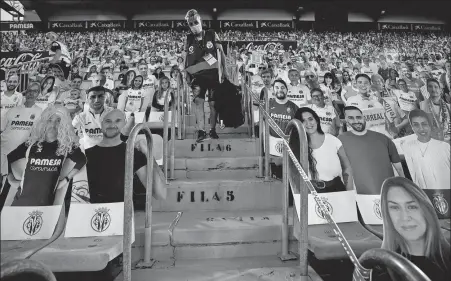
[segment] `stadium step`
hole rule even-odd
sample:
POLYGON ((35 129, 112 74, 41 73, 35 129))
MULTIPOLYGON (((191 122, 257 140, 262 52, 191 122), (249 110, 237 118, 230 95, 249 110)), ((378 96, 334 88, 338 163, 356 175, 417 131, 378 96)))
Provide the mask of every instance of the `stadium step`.
POLYGON ((244 180, 252 179, 257 177, 257 170, 253 168, 247 169, 231 169, 221 170, 199 171, 193 171, 175 170, 175 180, 181 181, 188 180, 204 180, 209 181, 221 179, 225 179, 244 180))
MULTIPOLYGON (((228 128, 220 129, 218 124, 216 128, 216 132, 219 134, 230 134, 243 133, 247 133, 248 131, 248 127, 245 125, 243 125, 237 128, 228 128)), ((187 126, 186 129, 186 133, 189 134, 195 133, 198 129, 194 126, 187 126)), ((209 132, 211 127, 210 126, 209 124, 206 124, 205 129, 207 132, 208 133, 209 132)))
MULTIPOLYGON (((152 243, 153 256, 156 260, 161 261, 192 259, 207 259, 232 258, 258 256, 275 256, 279 254, 281 249, 281 210, 263 210, 253 211, 235 211, 211 212, 193 211, 181 213, 178 222, 169 230, 169 226, 176 217, 176 213, 168 213, 154 212, 157 218, 153 223, 154 230, 152 237, 157 236, 152 243), (166 220, 162 221, 163 216, 166 220)), ((144 212, 136 212, 135 216, 136 230, 135 243, 133 244, 135 260, 143 257, 144 243, 144 212)), ((297 252, 297 242, 292 234, 290 235, 292 252, 297 252)))
POLYGON ((232 156, 228 157, 201 158, 175 158, 175 169, 178 170, 201 171, 212 171, 226 169, 242 169, 257 168, 258 161, 258 157, 254 156, 242 157, 237 157, 232 156))
MULTIPOLYGON (((268 257, 256 257, 246 258, 193 260, 186 260, 170 262, 158 262, 150 269, 132 269, 132 281, 146 281, 150 280, 167 281, 181 280, 186 281, 256 281, 264 280, 269 281, 294 281, 300 279, 299 261, 292 261, 282 262, 277 257, 272 256, 268 257)), ((310 267, 308 269, 309 281, 322 281, 321 277, 310 267)), ((123 277, 121 273, 114 281, 122 281, 123 277)))
POLYGON ((272 180, 268 181, 255 177, 257 172, 250 172, 249 176, 239 173, 243 177, 248 179, 239 179, 230 178, 230 173, 217 173, 216 176, 208 180, 194 179, 187 179, 170 181, 167 187, 167 196, 166 200, 153 200, 154 211, 178 211, 201 210, 257 210, 277 208, 282 208, 282 182, 278 180, 272 180))
MULTIPOLYGON (((193 139, 177 140, 175 142, 175 158, 197 158, 201 159, 221 157, 239 157, 256 156, 256 141, 249 138, 245 139, 239 138, 241 139, 220 139, 216 140, 212 139, 207 139, 201 143, 197 143, 193 139)), ((172 139, 170 143, 171 146, 172 139)))

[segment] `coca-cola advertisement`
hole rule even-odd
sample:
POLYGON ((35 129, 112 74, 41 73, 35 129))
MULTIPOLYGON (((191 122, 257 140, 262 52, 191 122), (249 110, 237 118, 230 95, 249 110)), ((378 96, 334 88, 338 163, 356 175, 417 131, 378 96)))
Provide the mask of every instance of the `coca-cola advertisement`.
MULTIPOLYGON (((50 57, 49 52, 2 52, 2 56, 0 60, 0 68, 5 70, 9 68, 10 66, 39 59, 50 57)), ((41 62, 36 62, 34 63, 26 64, 21 67, 21 71, 30 71, 37 68, 41 62)))
POLYGON ((264 30, 291 30, 293 27, 293 22, 291 21, 272 21, 268 20, 268 21, 263 20, 259 20, 258 23, 258 28, 264 30))
MULTIPOLYGON (((174 23, 173 29, 174 27, 174 29, 182 31, 183 30, 188 31, 190 30, 188 24, 186 20, 175 20, 174 23)), ((211 21, 207 20, 202 20, 202 23, 203 29, 207 29, 211 27, 211 21)))
POLYGON ((220 24, 221 29, 229 30, 238 29, 243 29, 241 30, 250 29, 256 29, 258 28, 257 23, 257 21, 247 20, 224 20, 226 21, 221 21, 220 24))
POLYGON ((413 27, 413 31, 420 32, 435 32, 444 31, 444 25, 434 24, 413 24, 412 27, 413 27))
POLYGON ((222 42, 223 48, 227 54, 228 48, 232 48, 236 46, 241 49, 244 48, 250 51, 259 50, 269 51, 274 50, 280 49, 289 50, 290 48, 294 50, 297 49, 297 41, 226 41, 222 42))
POLYGON ((51 21, 53 22, 49 22, 48 25, 49 29, 54 30, 79 30, 86 29, 86 21, 51 21))
POLYGON ((125 27, 125 21, 88 21, 87 24, 87 28, 90 29, 120 29, 125 27))
POLYGON ((29 30, 33 30, 40 29, 40 23, 38 22, 1 22, 1 30, 4 31, 10 31, 29 30))
POLYGON ((405 23, 379 23, 379 30, 386 31, 403 31, 407 32, 411 31, 411 24, 405 23))

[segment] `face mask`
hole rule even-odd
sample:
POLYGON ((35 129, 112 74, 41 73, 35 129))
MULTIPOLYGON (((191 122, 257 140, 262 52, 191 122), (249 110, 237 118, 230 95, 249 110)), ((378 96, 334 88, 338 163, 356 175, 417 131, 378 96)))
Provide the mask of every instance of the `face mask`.
POLYGON ((202 26, 199 22, 199 24, 192 26, 190 26, 191 31, 195 34, 199 34, 202 30, 202 26))

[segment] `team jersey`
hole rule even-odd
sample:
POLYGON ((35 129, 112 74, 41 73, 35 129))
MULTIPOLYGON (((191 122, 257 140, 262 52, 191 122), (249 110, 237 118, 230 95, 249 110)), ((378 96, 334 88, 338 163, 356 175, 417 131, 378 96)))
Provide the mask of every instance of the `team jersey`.
POLYGON ((309 107, 315 111, 319 117, 320 119, 321 130, 322 129, 324 133, 328 133, 334 135, 336 134, 335 130, 332 126, 332 125, 334 121, 337 116, 334 107, 330 105, 326 105, 322 108, 313 104, 309 106, 309 107))
POLYGON ((373 68, 372 69, 369 65, 368 67, 366 66, 362 66, 361 71, 361 73, 363 73, 371 77, 374 73, 375 75, 373 68))
POLYGON ((155 90, 155 88, 158 83, 158 81, 156 77, 152 75, 149 76, 143 80, 143 84, 142 88, 145 89, 151 89, 155 90))
POLYGON ((63 102, 63 104, 67 109, 72 110, 76 109, 78 105, 78 107, 83 108, 83 103, 81 99, 76 99, 66 98, 63 102))
POLYGON ((148 64, 148 66, 149 70, 153 73, 158 67, 160 67, 162 66, 158 63, 154 63, 156 64, 148 64))
POLYGON ((410 80, 406 78, 404 78, 405 81, 409 90, 410 91, 415 92, 413 93, 418 94, 420 93, 420 89, 423 85, 423 82, 421 80, 414 78, 410 80))
POLYGON ((57 41, 53 41, 49 53, 50 55, 54 55, 55 54, 57 50, 61 50, 61 59, 65 62, 69 64, 71 64, 71 57, 70 53, 67 48, 63 43, 57 41))
POLYGON ((413 92, 409 91, 410 92, 406 93, 400 90, 395 90, 393 91, 396 96, 398 100, 399 105, 401 109, 407 112, 409 112, 415 109, 418 109, 418 106, 419 102, 416 96, 413 92))
POLYGON ((144 103, 145 99, 147 100, 148 93, 143 89, 141 89, 135 90, 130 88, 125 94, 125 106, 124 111, 127 112, 139 112, 143 110, 144 103))
MULTIPOLYGON (((293 119, 298 108, 298 106, 289 100, 284 104, 280 104, 274 99, 270 99, 269 104, 269 113, 271 117, 276 123, 283 132, 284 132, 287 125, 293 119)), ((271 127, 270 135, 274 137, 281 138, 271 127)))
POLYGON ((299 84, 295 86, 294 86, 290 84, 292 83, 288 84, 288 91, 287 95, 288 99, 294 103, 299 107, 301 107, 307 105, 310 100, 311 100, 310 91, 305 85, 299 84))
POLYGON ((103 87, 112 91, 114 88, 114 80, 110 79, 106 79, 106 81, 104 85, 103 86, 103 87))
POLYGON ((10 96, 6 96, 5 92, 1 92, 0 97, 0 113, 1 117, 0 121, 0 125, 3 129, 3 123, 6 115, 8 111, 22 104, 23 104, 24 99, 22 94, 16 91, 10 96))
MULTIPOLYGON (((8 155, 9 164, 21 159, 26 159, 26 164, 19 191, 11 206, 47 206, 53 204, 54 192, 57 185, 61 170, 64 164, 66 157, 65 155, 56 155, 58 144, 58 140, 50 143, 43 141, 40 147, 36 143, 29 147, 24 143, 20 145, 8 155)), ((75 163, 74 169, 81 169, 86 163, 86 159, 79 147, 66 156, 75 163)))
POLYGON ((383 108, 382 104, 379 103, 378 99, 374 96, 370 95, 368 98, 364 98, 359 94, 348 98, 347 102, 346 100, 346 105, 349 106, 355 106, 362 110, 370 108, 383 108))
POLYGON ((17 107, 13 108, 7 112, 4 119, 2 123, 4 122, 4 126, 2 126, 2 132, 0 138, 1 153, 6 154, 10 153, 13 150, 20 144, 24 142, 28 139, 31 129, 35 121, 38 120, 42 112, 41 108, 35 105, 29 108, 22 105, 17 107))
POLYGON ((346 103, 347 101, 350 97, 358 95, 359 92, 357 88, 352 87, 352 85, 348 86, 347 86, 342 89, 341 96, 342 100, 346 103))
POLYGON ((56 101, 57 94, 54 90, 46 95, 42 95, 37 98, 35 102, 35 104, 44 110, 45 109, 50 105, 54 104, 55 100, 56 101))
POLYGON ((84 150, 98 144, 102 140, 103 136, 101 129, 101 117, 110 112, 113 108, 105 106, 103 111, 99 114, 95 114, 89 109, 84 111, 80 113, 75 116, 72 122, 73 127, 78 131, 79 135, 81 134, 84 136, 81 138, 84 145, 84 150))

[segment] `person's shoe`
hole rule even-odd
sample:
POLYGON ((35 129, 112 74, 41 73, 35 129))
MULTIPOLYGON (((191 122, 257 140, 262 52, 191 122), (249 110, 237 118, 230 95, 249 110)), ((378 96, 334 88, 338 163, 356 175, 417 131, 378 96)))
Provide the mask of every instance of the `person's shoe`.
POLYGON ((211 129, 209 133, 210 138, 213 139, 219 139, 219 137, 216 132, 216 130, 212 129, 211 129))
POLYGON ((197 141, 198 143, 201 142, 207 138, 206 132, 202 130, 199 130, 198 132, 198 136, 197 141))

